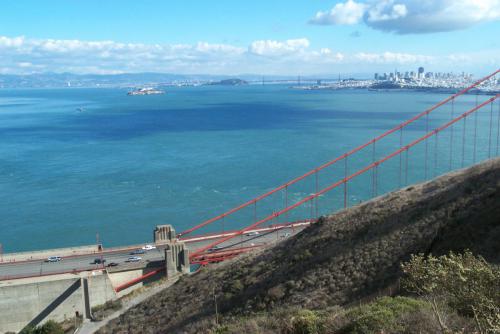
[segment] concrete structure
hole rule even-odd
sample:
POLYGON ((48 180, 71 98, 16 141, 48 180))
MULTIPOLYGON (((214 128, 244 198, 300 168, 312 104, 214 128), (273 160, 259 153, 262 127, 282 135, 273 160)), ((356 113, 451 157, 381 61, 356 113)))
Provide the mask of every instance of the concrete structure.
POLYGON ((154 242, 158 245, 165 245, 165 256, 166 276, 171 277, 179 273, 189 273, 190 271, 189 251, 184 242, 177 240, 175 230, 171 225, 158 225, 154 231, 154 242))
MULTIPOLYGON (((157 247, 141 255, 142 260, 138 262, 127 262, 131 250, 138 249, 138 246, 121 248, 97 253, 109 263, 114 262, 120 265, 104 268, 100 265, 91 264, 97 256, 94 249, 82 247, 82 255, 70 255, 55 263, 47 263, 42 260, 19 261, 0 264, 0 334, 10 331, 19 331, 29 324, 37 325, 49 320, 62 321, 78 315, 87 318, 91 318, 91 308, 127 294, 134 290, 163 277, 177 277, 181 274, 190 273, 190 250, 186 247, 187 243, 195 250, 223 237, 234 234, 235 231, 194 237, 183 242, 178 240, 174 229, 169 225, 156 226, 154 234, 157 247), (31 275, 29 278, 21 278, 15 273, 31 275), (9 273, 14 274, 10 279, 9 273)), ((254 230, 261 232, 257 241, 255 236, 242 235, 236 246, 241 247, 257 244, 261 246, 282 240, 288 235, 297 233, 311 222, 285 228, 279 227, 271 227, 254 230)), ((59 250, 46 250, 43 254, 53 254, 59 250)), ((222 245, 230 248, 230 243, 222 245)), ((35 252, 37 258, 40 252, 35 252)))
POLYGON ((91 308, 102 304, 117 297, 111 283, 105 272, 99 271, 82 273, 78 275, 68 274, 32 279, 21 279, 13 281, 5 281, 0 284, 0 333, 11 332, 17 332, 29 325, 35 326, 43 323, 48 320, 63 321, 76 315, 89 319, 91 315, 91 308))
POLYGON ((176 234, 175 230, 172 225, 158 225, 153 232, 153 239, 156 245, 157 244, 166 244, 174 242, 176 238, 176 234))
POLYGON ((169 244, 165 251, 165 265, 167 279, 180 273, 190 273, 190 268, 189 251, 183 242, 169 244))
MULTIPOLYGON (((76 274, 80 272, 102 269, 102 265, 95 264, 95 259, 105 259, 107 264, 113 262, 118 264, 118 268, 130 268, 128 260, 132 252, 142 248, 144 244, 111 248, 105 248, 101 251, 97 251, 97 247, 89 248, 82 247, 77 255, 74 251, 76 248, 52 249, 30 253, 16 253, 8 254, 10 261, 0 262, 0 281, 69 273, 76 274), (45 260, 49 254, 62 257, 62 261, 49 263, 45 260), (14 255, 23 254, 19 257, 14 255), (31 259, 26 262, 26 258, 31 259)), ((209 244, 215 240, 236 234, 237 231, 227 231, 201 235, 188 236, 178 240, 174 230, 167 226, 160 226, 156 229, 163 232, 156 235, 156 248, 140 255, 142 266, 149 262, 164 261, 165 249, 169 247, 169 243, 178 244, 182 242, 188 246, 190 253, 209 244)), ((262 246, 276 241, 279 235, 283 238, 285 234, 294 235, 313 222, 309 220, 286 224, 277 224, 253 229, 247 232, 259 232, 260 237, 241 235, 238 241, 234 247, 247 247, 253 244, 262 246), (269 232, 276 232, 275 235, 269 232)), ((226 248, 230 246, 235 242, 231 241, 220 245, 226 248)), ((109 273, 115 271, 117 267, 107 268, 109 273)))

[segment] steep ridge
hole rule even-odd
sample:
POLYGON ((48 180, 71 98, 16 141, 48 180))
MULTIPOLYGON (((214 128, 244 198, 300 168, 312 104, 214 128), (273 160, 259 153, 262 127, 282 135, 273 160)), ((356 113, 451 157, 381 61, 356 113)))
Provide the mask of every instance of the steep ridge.
POLYGON ((411 186, 326 217, 322 217, 318 223, 306 229, 298 235, 274 247, 224 263, 203 268, 199 273, 182 279, 172 287, 159 293, 133 308, 101 329, 100 333, 201 333, 213 326, 215 310, 214 293, 217 298, 218 310, 222 316, 239 315, 294 306, 318 309, 334 305, 346 305, 377 294, 387 293, 397 289, 400 263, 408 259, 411 254, 422 253, 442 254, 450 250, 459 251, 470 249, 473 253, 482 255, 490 262, 500 265, 500 163, 500 159, 495 159, 438 178, 429 182, 411 186))

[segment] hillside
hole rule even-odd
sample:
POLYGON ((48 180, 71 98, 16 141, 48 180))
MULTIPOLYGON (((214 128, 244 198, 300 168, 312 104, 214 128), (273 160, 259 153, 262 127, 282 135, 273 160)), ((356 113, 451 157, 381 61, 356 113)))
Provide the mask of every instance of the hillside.
POLYGON ((351 304, 380 293, 386 293, 396 288, 400 273, 399 264, 413 254, 421 252, 439 254, 454 250, 470 249, 473 253, 482 255, 492 263, 500 264, 500 164, 500 158, 470 168, 443 176, 427 183, 411 186, 322 219, 296 236, 272 248, 231 261, 205 268, 195 275, 183 278, 175 285, 131 309, 119 318, 109 323, 100 333, 201 333, 214 326, 214 290, 217 296, 219 311, 225 318, 234 315, 251 315, 260 311, 278 310, 283 307, 302 307, 310 309, 323 309, 330 306, 351 304))

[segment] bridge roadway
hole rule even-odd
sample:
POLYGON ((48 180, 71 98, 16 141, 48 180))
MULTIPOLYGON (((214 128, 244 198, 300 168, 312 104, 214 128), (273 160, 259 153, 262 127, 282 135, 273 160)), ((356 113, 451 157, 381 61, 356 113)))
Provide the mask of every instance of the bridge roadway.
MULTIPOLYGON (((140 248, 125 248, 121 250, 108 251, 104 250, 104 252, 64 257, 61 253, 62 261, 48 263, 44 259, 15 262, 8 262, 0 263, 0 281, 4 280, 28 277, 32 277, 72 272, 78 272, 102 269, 103 265, 93 264, 95 258, 102 258, 106 260, 105 265, 114 262, 120 266, 126 263, 130 256, 138 256, 142 258, 140 262, 145 263, 164 260, 164 246, 159 246, 158 248, 147 251, 143 254, 131 255, 132 251, 140 248)), ((256 236, 243 235, 220 245, 221 249, 226 249, 255 246, 263 246, 284 239, 288 234, 293 235, 304 229, 305 225, 301 225, 293 228, 283 228, 275 231, 263 232, 256 236)), ((196 239, 186 242, 190 250, 195 250, 203 247, 223 236, 216 236, 202 240, 196 239)))

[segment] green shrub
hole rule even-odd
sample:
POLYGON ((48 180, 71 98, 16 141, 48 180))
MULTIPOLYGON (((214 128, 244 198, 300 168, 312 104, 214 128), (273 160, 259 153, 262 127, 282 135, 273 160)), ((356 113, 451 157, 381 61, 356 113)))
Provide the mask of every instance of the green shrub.
POLYGON ((287 326, 283 330, 284 333, 289 334, 315 334, 320 333, 320 324, 321 320, 319 316, 315 312, 308 310, 299 310, 296 315, 291 318, 287 326))
POLYGON ((382 297, 371 303, 363 305, 348 312, 347 316, 350 321, 341 331, 345 333, 369 333, 394 332, 398 333, 403 332, 405 328, 404 323, 400 320, 409 313, 416 312, 423 308, 429 308, 425 302, 411 298, 405 297, 382 297))
POLYGON ((115 299, 117 300, 111 300, 107 301, 103 304, 92 307, 92 312, 97 312, 105 310, 111 310, 115 311, 121 309, 122 307, 122 301, 119 299, 115 299))
POLYGON ((222 325, 218 325, 218 326, 214 328, 211 332, 213 334, 224 334, 229 333, 229 331, 228 326, 222 325))
POLYGON ((429 300, 443 329, 447 327, 446 323, 441 319, 440 310, 436 301, 442 299, 459 314, 475 318, 479 332, 500 332, 500 269, 490 265, 481 257, 476 257, 468 251, 463 254, 455 254, 451 252, 447 255, 438 257, 428 256, 427 258, 422 255, 413 256, 409 262, 402 265, 405 276, 402 283, 407 290, 418 294, 429 300))
POLYGON ((64 331, 61 325, 56 322, 52 320, 50 320, 40 326, 24 328, 20 333, 21 334, 64 334, 64 331))
POLYGON ((231 285, 230 287, 230 291, 234 293, 236 293, 241 291, 245 288, 244 287, 243 283, 239 280, 234 280, 231 285))

